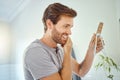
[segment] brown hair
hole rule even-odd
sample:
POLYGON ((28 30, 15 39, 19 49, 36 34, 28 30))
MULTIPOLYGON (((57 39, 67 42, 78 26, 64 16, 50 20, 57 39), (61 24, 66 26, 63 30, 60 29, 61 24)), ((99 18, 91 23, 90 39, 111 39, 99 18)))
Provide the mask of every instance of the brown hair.
POLYGON ((66 6, 59 3, 52 3, 54 4, 50 4, 46 9, 43 15, 43 19, 42 19, 44 26, 44 30, 46 31, 47 30, 46 21, 48 19, 50 19, 53 23, 54 24, 58 24, 56 23, 60 20, 60 16, 63 15, 70 16, 71 17, 75 17, 77 15, 76 11, 66 6))

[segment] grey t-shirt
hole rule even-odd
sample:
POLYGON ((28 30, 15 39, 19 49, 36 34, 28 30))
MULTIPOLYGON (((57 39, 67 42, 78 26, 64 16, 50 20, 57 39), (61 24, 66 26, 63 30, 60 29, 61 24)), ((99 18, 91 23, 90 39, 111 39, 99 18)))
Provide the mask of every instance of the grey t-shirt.
POLYGON ((45 44, 39 40, 38 39, 36 40, 30 44, 26 51, 25 50, 24 61, 24 66, 25 80, 37 80, 50 75, 60 71, 61 67, 62 69, 63 56, 64 56, 63 52, 62 47, 58 46, 57 49, 53 48, 50 47, 45 44))

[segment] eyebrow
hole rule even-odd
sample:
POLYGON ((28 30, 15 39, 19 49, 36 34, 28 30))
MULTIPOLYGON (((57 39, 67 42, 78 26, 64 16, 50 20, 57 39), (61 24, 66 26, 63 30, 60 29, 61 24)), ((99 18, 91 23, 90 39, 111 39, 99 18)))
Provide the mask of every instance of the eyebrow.
POLYGON ((71 27, 73 27, 73 25, 68 24, 64 24, 71 27))

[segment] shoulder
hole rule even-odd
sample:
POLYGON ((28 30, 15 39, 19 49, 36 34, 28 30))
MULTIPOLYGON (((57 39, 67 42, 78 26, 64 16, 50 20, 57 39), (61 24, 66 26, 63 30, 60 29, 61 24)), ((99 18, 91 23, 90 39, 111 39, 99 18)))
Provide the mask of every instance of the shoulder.
POLYGON ((50 55, 49 54, 43 46, 39 43, 34 42, 32 43, 31 43, 25 51, 24 56, 24 61, 28 63, 28 62, 32 61, 30 62, 34 61, 34 62, 38 60, 50 60, 50 55))
POLYGON ((37 54, 41 55, 46 53, 46 51, 44 47, 38 39, 34 41, 26 48, 25 52, 25 56, 28 55, 37 55, 37 54))

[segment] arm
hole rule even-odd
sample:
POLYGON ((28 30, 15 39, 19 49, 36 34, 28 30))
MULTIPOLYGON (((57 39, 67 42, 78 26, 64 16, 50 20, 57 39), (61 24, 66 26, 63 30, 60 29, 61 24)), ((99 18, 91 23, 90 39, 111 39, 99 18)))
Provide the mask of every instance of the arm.
POLYGON ((64 57, 61 71, 59 72, 61 73, 58 72, 49 76, 42 78, 42 80, 72 80, 72 71, 71 58, 71 57, 72 43, 70 38, 69 37, 66 43, 63 48, 64 52, 64 57))
MULTIPOLYGON (((90 69, 94 58, 94 49, 95 43, 96 35, 93 35, 93 36, 90 42, 89 47, 86 54, 85 58, 82 63, 79 64, 76 60, 72 58, 72 65, 73 67, 72 68, 74 73, 75 73, 79 76, 83 77, 90 69)), ((99 37, 97 41, 97 46, 96 51, 97 53, 103 49, 102 42, 101 44, 101 40, 99 37)))
POLYGON ((92 54, 92 52, 87 51, 87 53, 85 57, 85 58, 82 63, 79 64, 75 59, 71 58, 72 59, 73 71, 73 72, 79 76, 83 77, 89 70, 92 64, 94 56, 94 54, 92 54))

